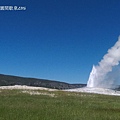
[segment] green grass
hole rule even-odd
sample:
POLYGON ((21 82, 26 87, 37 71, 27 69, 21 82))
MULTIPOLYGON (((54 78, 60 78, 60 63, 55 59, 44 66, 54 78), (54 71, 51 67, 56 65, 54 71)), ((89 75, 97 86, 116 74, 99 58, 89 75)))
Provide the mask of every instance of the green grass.
POLYGON ((57 91, 53 92, 45 91, 41 91, 39 90, 38 92, 53 94, 56 96, 52 97, 51 97, 47 95, 30 95, 26 93, 21 93, 21 90, 0 90, 0 120, 120 120, 120 97, 114 96, 110 96, 93 94, 79 93, 69 92, 57 91))

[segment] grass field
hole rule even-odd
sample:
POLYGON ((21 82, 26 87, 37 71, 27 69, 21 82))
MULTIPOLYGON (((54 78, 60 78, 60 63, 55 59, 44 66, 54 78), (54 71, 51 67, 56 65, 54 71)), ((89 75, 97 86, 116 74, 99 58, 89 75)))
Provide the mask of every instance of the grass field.
POLYGON ((32 92, 34 91, 16 90, 0 90, 0 120, 120 120, 120 97, 116 96, 109 96, 93 94, 79 93, 70 92, 58 91, 50 91, 36 90, 33 95, 28 94, 28 92, 34 93, 32 92))

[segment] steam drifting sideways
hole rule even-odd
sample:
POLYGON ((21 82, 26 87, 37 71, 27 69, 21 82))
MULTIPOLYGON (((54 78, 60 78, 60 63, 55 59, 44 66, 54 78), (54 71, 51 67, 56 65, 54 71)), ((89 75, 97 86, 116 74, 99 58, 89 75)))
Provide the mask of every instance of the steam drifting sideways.
POLYGON ((105 54, 103 58, 96 67, 95 65, 94 67, 94 64, 91 72, 87 83, 87 87, 102 88, 108 88, 112 89, 117 88, 117 83, 119 79, 120 82, 120 71, 119 67, 120 57, 120 35, 118 39, 118 40, 113 47, 108 50, 107 54, 105 54))

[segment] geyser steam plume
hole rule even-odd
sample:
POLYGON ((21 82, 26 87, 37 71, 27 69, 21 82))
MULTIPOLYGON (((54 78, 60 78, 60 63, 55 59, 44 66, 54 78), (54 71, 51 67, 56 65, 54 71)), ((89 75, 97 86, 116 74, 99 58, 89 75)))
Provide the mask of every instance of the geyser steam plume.
MULTIPOLYGON (((94 64, 91 72, 87 83, 87 87, 92 87, 107 88, 115 88, 116 86, 115 84, 116 80, 115 74, 114 76, 113 73, 115 73, 113 69, 115 68, 115 66, 119 65, 120 59, 120 35, 118 39, 118 40, 113 47, 108 50, 107 54, 105 54, 103 58, 96 67, 95 65, 94 67, 94 64)), ((119 74, 120 76, 120 71, 119 74)))

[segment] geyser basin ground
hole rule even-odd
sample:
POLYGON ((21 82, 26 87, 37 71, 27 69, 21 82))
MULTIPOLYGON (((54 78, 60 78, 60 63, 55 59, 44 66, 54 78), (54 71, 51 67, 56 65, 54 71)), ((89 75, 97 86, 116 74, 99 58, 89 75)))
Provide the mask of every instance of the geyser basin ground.
POLYGON ((110 95, 120 96, 120 91, 113 90, 111 89, 98 88, 94 88, 90 87, 92 88, 88 87, 83 87, 85 88, 81 88, 73 89, 66 90, 64 91, 76 92, 80 92, 93 93, 99 94, 110 95))
MULTIPOLYGON (((82 88, 70 89, 66 90, 62 90, 62 91, 77 92, 91 93, 102 94, 107 95, 111 95, 120 96, 120 91, 113 90, 111 89, 97 88, 84 87, 82 88)), ((43 90, 54 91, 58 91, 60 90, 46 88, 42 87, 34 87, 26 86, 16 85, 14 86, 1 86, 0 89, 11 89, 9 90, 16 89, 31 90, 43 90)))

